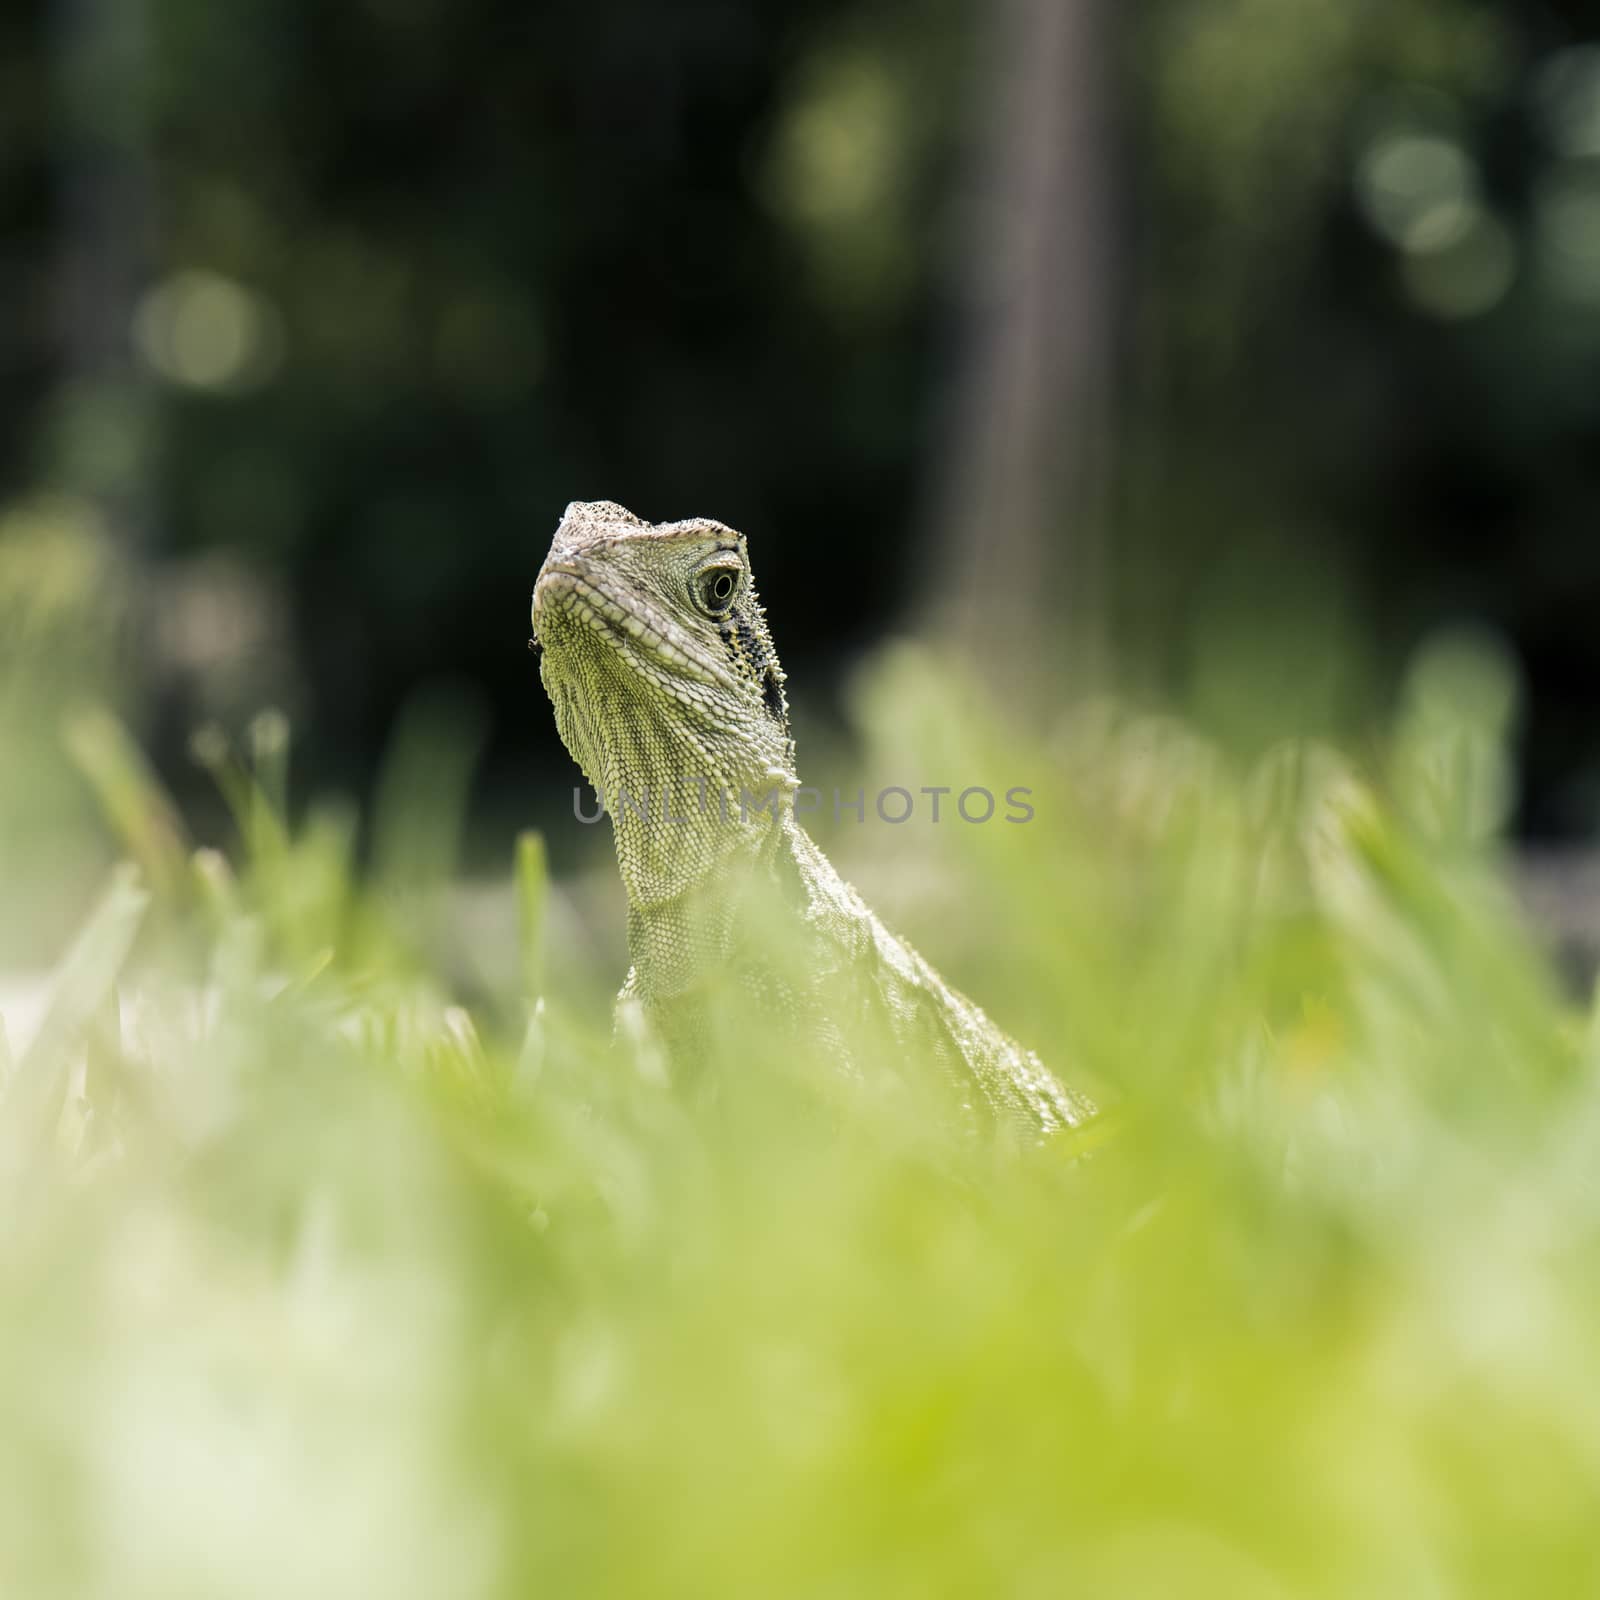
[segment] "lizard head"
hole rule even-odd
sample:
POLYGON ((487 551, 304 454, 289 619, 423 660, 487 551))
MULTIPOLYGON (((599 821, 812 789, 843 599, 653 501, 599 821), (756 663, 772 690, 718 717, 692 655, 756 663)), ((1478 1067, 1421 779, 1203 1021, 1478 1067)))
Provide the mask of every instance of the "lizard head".
POLYGON ((609 798, 621 789, 693 782, 696 778, 737 792, 741 783, 765 789, 784 777, 792 784, 793 754, 782 673, 752 581, 745 537, 720 523, 703 519, 651 525, 610 501, 569 504, 535 584, 531 611, 543 677, 563 740, 591 783, 609 798))

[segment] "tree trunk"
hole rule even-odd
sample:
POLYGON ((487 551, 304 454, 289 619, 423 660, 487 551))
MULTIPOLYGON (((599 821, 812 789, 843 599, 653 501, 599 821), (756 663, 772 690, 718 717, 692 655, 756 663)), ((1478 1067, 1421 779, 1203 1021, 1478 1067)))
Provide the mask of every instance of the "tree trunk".
POLYGON ((925 603, 929 621, 1001 677, 1023 687, 1066 669, 1082 680, 1101 671, 1107 647, 1104 493, 1115 299, 1111 136, 1112 32, 1101 0, 993 0, 985 123, 966 249, 965 326, 950 445, 935 476, 934 537, 925 603))

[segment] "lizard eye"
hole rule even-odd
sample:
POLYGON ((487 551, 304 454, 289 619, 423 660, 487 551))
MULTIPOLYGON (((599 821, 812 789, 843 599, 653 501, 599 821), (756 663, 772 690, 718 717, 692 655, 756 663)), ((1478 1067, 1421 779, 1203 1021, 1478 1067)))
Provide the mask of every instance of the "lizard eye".
POLYGON ((713 613, 719 613, 728 609, 736 592, 738 584, 737 573, 723 567, 706 575, 701 584, 701 596, 705 609, 713 613))

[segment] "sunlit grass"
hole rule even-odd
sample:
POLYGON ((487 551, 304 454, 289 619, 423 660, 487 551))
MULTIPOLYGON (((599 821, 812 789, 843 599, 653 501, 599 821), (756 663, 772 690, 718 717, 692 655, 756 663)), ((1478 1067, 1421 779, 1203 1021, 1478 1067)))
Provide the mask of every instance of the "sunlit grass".
POLYGON ((1580 1595, 1600 1583, 1600 1197, 1592 1175, 1600 1115, 1592 1019, 1557 988, 1513 909, 1497 859, 1509 680, 1491 653, 1465 640, 1425 655, 1392 729, 1363 763, 1309 744, 1241 763, 1180 723, 1101 703, 1023 738, 915 651, 881 659, 860 691, 864 768, 935 783, 957 768, 1036 788, 1037 821, 830 844, 878 874, 891 918, 1107 1110, 1089 1136, 1033 1146, 990 1140, 916 1093, 917 1065, 859 1084, 775 1049, 730 996, 725 1050, 674 1082, 651 1050, 611 1041, 601 995, 621 974, 576 971, 549 933, 564 896, 532 838, 506 867, 521 947, 495 978, 452 942, 445 898, 471 740, 424 716, 396 752, 370 868, 358 871, 353 818, 335 807, 284 818, 288 729, 269 717, 236 750, 214 735, 199 743, 237 818, 237 852, 196 851, 114 719, 77 709, 58 730, 127 857, 57 970, 45 1017, 5 1051, 0 1157, 0 1593, 10 1596, 418 1595, 1580 1595), (931 890, 894 867, 937 864, 931 890))

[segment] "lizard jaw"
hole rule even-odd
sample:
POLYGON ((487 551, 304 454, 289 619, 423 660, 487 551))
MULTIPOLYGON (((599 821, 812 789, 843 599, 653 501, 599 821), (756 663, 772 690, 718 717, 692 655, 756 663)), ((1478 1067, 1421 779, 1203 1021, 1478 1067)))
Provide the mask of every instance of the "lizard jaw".
POLYGON ((641 655, 665 663, 669 669, 701 683, 735 693, 739 686, 733 675, 680 625, 636 591, 620 592, 592 569, 570 561, 546 566, 535 587, 532 612, 536 636, 546 638, 540 615, 552 612, 570 615, 613 644, 621 652, 637 658, 641 655))

